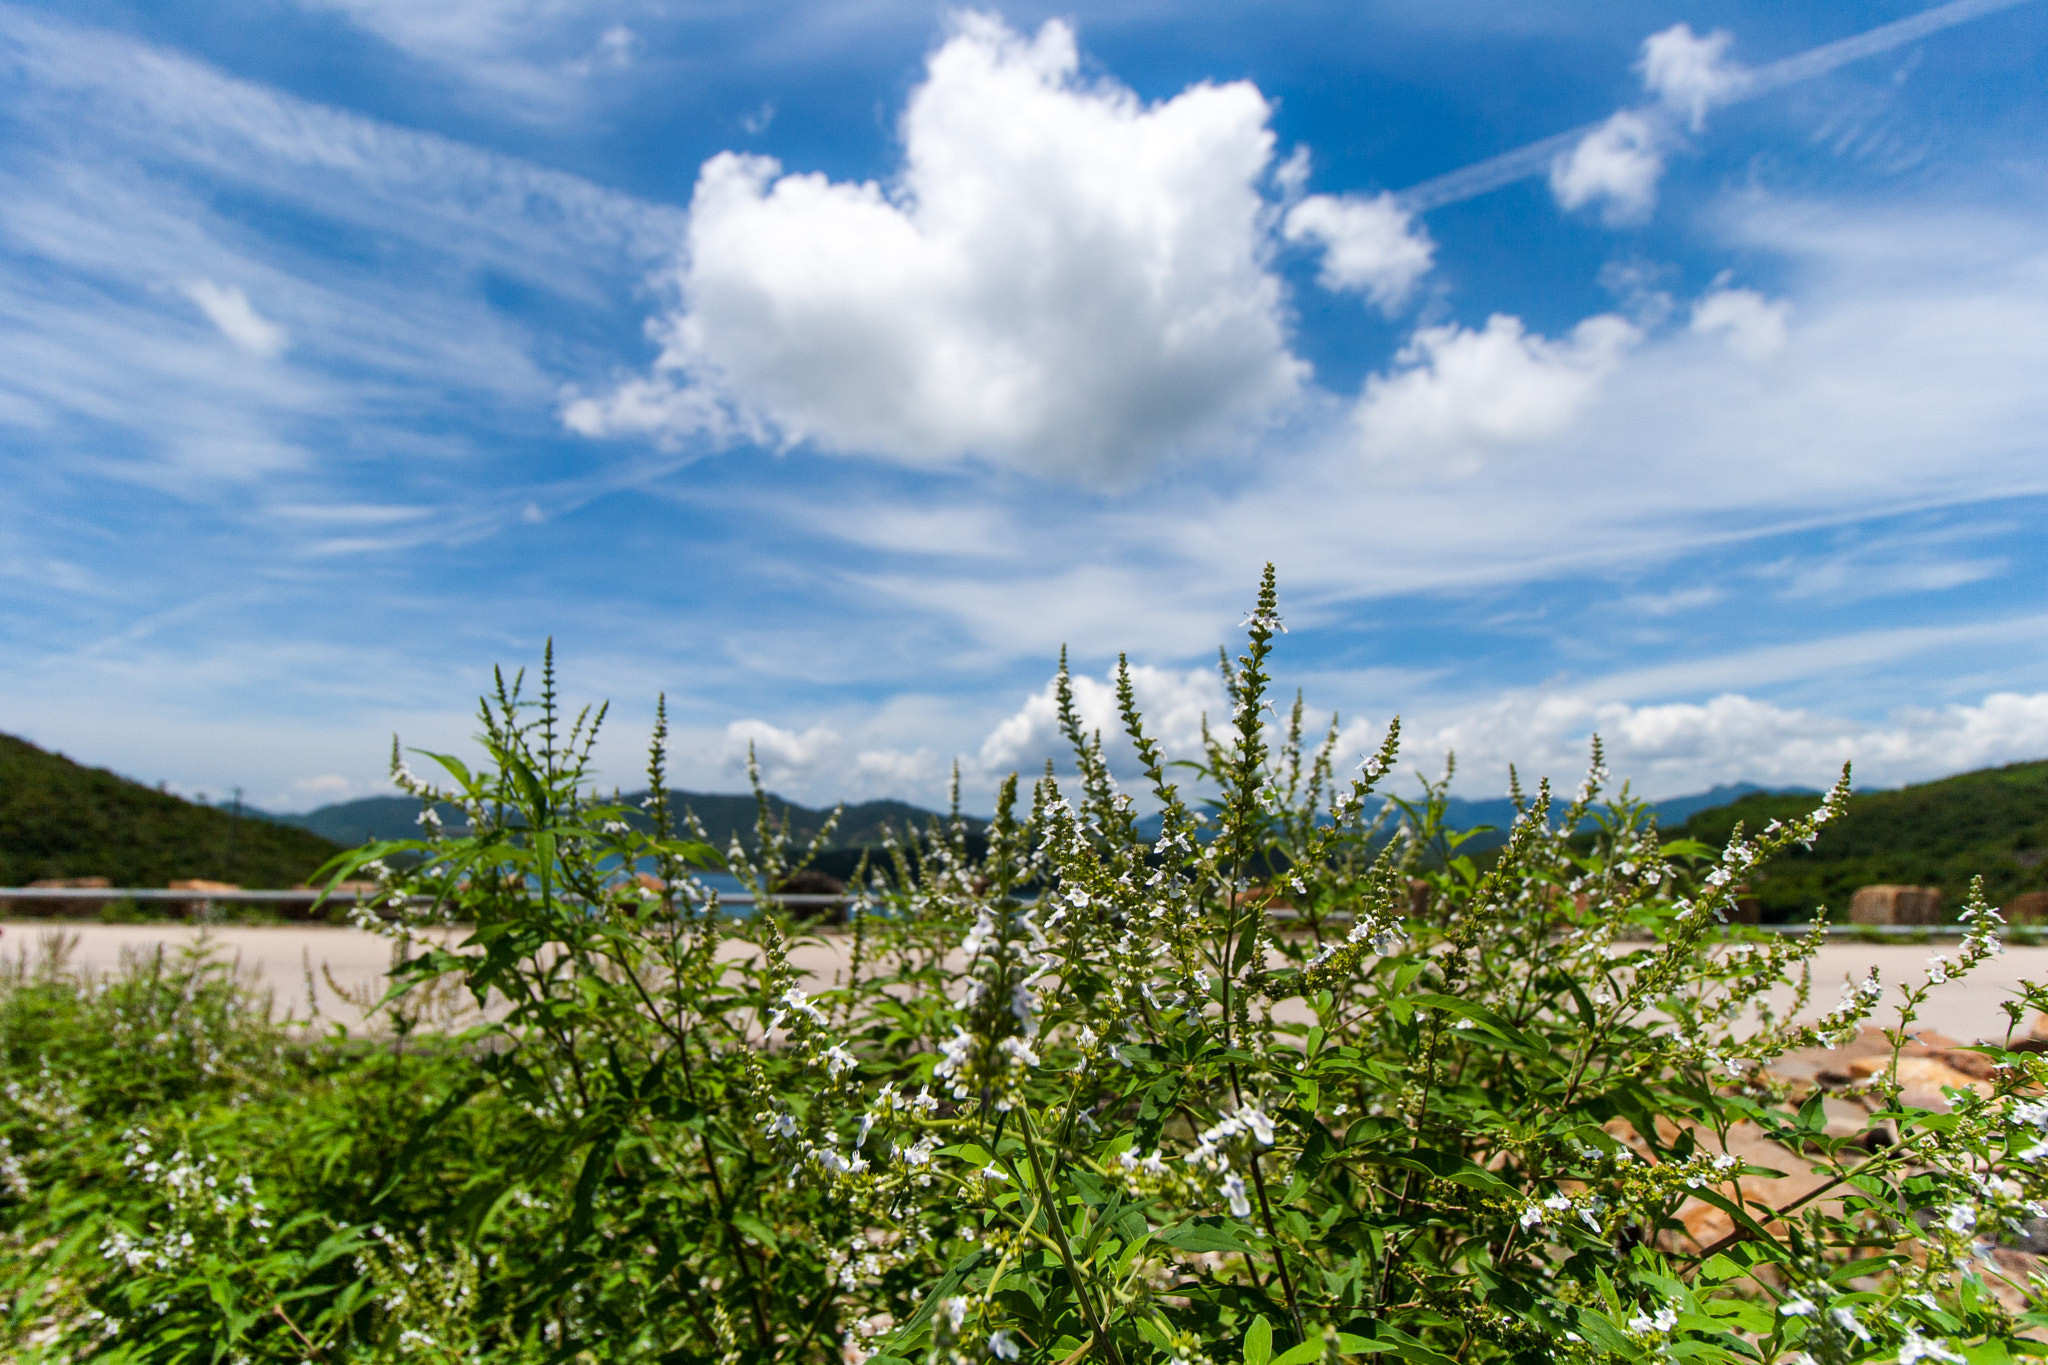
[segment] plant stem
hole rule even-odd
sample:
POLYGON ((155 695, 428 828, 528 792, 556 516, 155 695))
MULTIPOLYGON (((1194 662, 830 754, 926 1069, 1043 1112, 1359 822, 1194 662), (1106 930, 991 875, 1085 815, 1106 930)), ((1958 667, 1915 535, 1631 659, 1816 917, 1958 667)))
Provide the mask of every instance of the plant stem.
POLYGON ((1053 1202, 1052 1193, 1039 1152, 1029 1114, 1020 1110, 1020 1127, 1030 1165, 1039 1190, 1040 1207, 1044 1212, 1078 1300, 1094 1337, 1102 1345, 1106 1365, 1122 1365, 1120 1355, 1105 1330, 1073 1254, 1060 1212, 1053 1202))

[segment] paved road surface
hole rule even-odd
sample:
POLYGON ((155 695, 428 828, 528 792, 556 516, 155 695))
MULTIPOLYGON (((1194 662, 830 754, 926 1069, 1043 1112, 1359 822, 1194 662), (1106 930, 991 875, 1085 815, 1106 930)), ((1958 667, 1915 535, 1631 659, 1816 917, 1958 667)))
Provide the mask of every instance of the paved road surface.
MULTIPOLYGON (((57 934, 73 941, 69 959, 74 967, 100 972, 117 970, 124 953, 153 951, 160 944, 173 953, 194 945, 203 934, 274 992, 279 1011, 308 1017, 308 988, 323 1020, 363 1028, 361 1003, 379 996, 390 961, 390 944, 377 936, 348 928, 295 926, 199 928, 175 925, 52 924, 48 922, 10 922, 0 926, 0 956, 39 952, 44 942, 57 934)), ((1930 1028, 1960 1042, 2003 1037, 2007 1021, 1999 1006, 2023 978, 2048 982, 2048 947, 2011 949, 1966 980, 1937 987, 1915 1028, 1930 1028)), ((1888 987, 1925 978, 1927 958, 1936 953, 1955 954, 1955 945, 1833 944, 1823 948, 1816 966, 1815 1012, 1834 1006, 1844 977, 1860 977, 1876 965, 1888 987)), ((794 963, 823 988, 845 967, 838 943, 798 948, 794 963)), ((1888 1005, 1875 1022, 1892 1021, 1888 1005)), ((735 953, 749 952, 743 945, 732 945, 735 953)))

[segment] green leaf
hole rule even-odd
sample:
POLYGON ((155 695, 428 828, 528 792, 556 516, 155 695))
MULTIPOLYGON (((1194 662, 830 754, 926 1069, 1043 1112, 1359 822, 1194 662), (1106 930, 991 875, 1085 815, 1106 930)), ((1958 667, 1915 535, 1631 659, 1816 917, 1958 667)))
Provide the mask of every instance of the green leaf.
POLYGON ((1583 1338, 1600 1350, 1630 1358, 1638 1354, 1638 1346, 1604 1314, 1593 1308, 1581 1308, 1577 1314, 1576 1329, 1583 1338))
POLYGON ((1268 1319, 1262 1314, 1254 1319, 1244 1338, 1243 1351, 1244 1365, 1267 1365, 1271 1356, 1272 1328, 1268 1319))
POLYGON ((1703 1280, 1718 1282, 1737 1277, 1746 1273, 1743 1267, 1731 1260, 1725 1255, 1717 1253, 1702 1264, 1698 1272, 1698 1277, 1703 1280))
POLYGON ((1692 1196, 1712 1205, 1729 1214, 1739 1226, 1775 1249, 1781 1254, 1790 1257, 1790 1252, 1749 1213, 1710 1187, 1703 1186, 1692 1191, 1692 1196))
POLYGON ((1543 1055, 1549 1052, 1547 1045, 1523 1032, 1494 1011, 1475 1002, 1452 996, 1434 993, 1422 993, 1408 997, 1407 1002, 1412 1008, 1437 1008, 1469 1020, 1487 1031, 1535 1055, 1543 1055))
POLYGON ((1323 1344, 1320 1338, 1312 1338, 1293 1347, 1271 1362, 1271 1365, 1306 1365, 1321 1358, 1323 1350, 1323 1344))
POLYGON ((1308 1134, 1301 1153, 1296 1162, 1295 1169, 1301 1176, 1313 1179, 1327 1164, 1336 1151, 1336 1145, 1319 1122, 1311 1119, 1308 1128, 1308 1134))
POLYGON ((1344 1354, 1392 1354, 1420 1365, 1456 1365, 1452 1358, 1441 1354, 1388 1324, 1382 1323, 1373 1327, 1374 1335, 1370 1337, 1339 1332, 1338 1347, 1344 1354))
POLYGON ((771 1249, 778 1249, 780 1244, 774 1232, 760 1219, 754 1215, 743 1211, 734 1211, 729 1218, 733 1226, 752 1237, 764 1246, 771 1249))
POLYGON ((1511 1197, 1517 1193, 1512 1187, 1467 1158, 1423 1148, 1414 1148, 1404 1152, 1383 1154, 1378 1158, 1389 1164, 1413 1170, 1468 1187, 1511 1197))
POLYGON ((908 1345, 946 1299, 954 1295, 963 1279, 979 1264, 986 1253, 978 1247, 954 1265, 932 1288, 912 1317, 877 1346, 878 1358, 890 1356, 897 1347, 908 1345))
POLYGON ((1205 1220, 1192 1218, 1160 1230, 1154 1234, 1154 1240, 1188 1252, 1233 1252, 1251 1255, 1256 1249, 1239 1238, 1228 1227, 1215 1219, 1205 1220))

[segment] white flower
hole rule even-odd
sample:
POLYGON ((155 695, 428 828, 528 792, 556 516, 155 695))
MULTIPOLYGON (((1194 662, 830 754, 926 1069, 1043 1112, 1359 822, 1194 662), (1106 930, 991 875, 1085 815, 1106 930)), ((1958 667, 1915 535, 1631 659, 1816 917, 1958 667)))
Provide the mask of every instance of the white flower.
POLYGON ((1949 1365, 1963 1365, 1965 1356, 1947 1349, 1938 1342, 1922 1337, 1915 1328, 1908 1326, 1904 1341, 1897 1355, 1898 1365, 1915 1365, 1920 1361, 1930 1359, 1945 1362, 1949 1365))
POLYGON ((953 1331, 957 1332, 963 1324, 970 1307, 970 1302, 965 1296, 952 1296, 943 1301, 942 1310, 946 1316, 953 1331))
POLYGON ((1008 1361, 1015 1360, 1019 1357, 1019 1347, 1008 1330, 998 1329, 990 1334, 987 1345, 991 1354, 997 1358, 1008 1361))
POLYGON ((1950 1231, 1961 1234, 1973 1231, 1977 1223, 1977 1215, 1975 1210, 1966 1204, 1958 1204, 1950 1207, 1946 1216, 1945 1223, 1950 1231))
POLYGON ((1838 1306, 1829 1310, 1828 1317, 1840 1328, 1855 1335, 1864 1342, 1869 1342, 1871 1338, 1869 1332, 1857 1318, 1852 1307, 1838 1306))
POLYGON ((1654 1316, 1638 1315, 1630 1320, 1627 1325, 1630 1330, 1639 1333, 1655 1332, 1661 1335, 1670 1332, 1677 1324, 1677 1311, 1668 1305, 1659 1309, 1654 1316))
POLYGON ((1036 1036, 1040 1027, 1034 1009, 1034 1001, 1027 982, 1019 981, 1013 985, 1010 1009, 1023 1028, 1027 1036, 1036 1036))
POLYGON ((847 1070, 857 1065, 857 1059, 841 1045, 835 1045, 822 1055, 829 1075, 836 1078, 847 1070))
POLYGON ((1235 1172, 1227 1173, 1222 1182, 1222 1191, 1227 1199, 1233 1216, 1241 1219, 1249 1217, 1251 1212, 1251 1205, 1246 1193, 1246 1187, 1242 1177, 1235 1172))
POLYGON ((1790 1317, 1811 1317, 1818 1311, 1816 1305, 1810 1300, 1802 1296, 1796 1295, 1785 1300, 1779 1305, 1778 1312, 1782 1315, 1790 1317))

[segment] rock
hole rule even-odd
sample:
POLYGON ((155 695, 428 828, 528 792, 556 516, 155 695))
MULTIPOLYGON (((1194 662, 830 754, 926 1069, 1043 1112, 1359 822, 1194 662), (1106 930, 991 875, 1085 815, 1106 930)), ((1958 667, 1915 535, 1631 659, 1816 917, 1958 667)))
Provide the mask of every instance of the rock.
POLYGON ((1938 925, 1941 921, 1941 891, 1937 888, 1881 884, 1862 887, 1855 892, 1849 909, 1849 923, 1865 925, 1938 925))
MULTIPOLYGON (((1988 1097, 1994 1090, 1990 1081, 1967 1073, 1949 1060, 1967 1055, 1985 1063, 1987 1077, 1989 1060, 1978 1054, 1943 1053, 1903 1055, 1899 1058, 1896 1078, 1900 1088, 1900 1102, 1906 1106, 1944 1113, 1951 1107, 1943 1089, 1968 1090, 1988 1097)), ((1856 1081, 1869 1082, 1880 1078, 1889 1067, 1889 1058, 1880 1056, 1859 1058, 1849 1064, 1849 1073, 1856 1081)))
POLYGON ((2048 923, 2048 891, 2028 891, 2015 896, 2003 909, 2002 913, 2010 924, 2026 924, 2035 925, 2048 923))
MULTIPOLYGON (((101 907, 105 902, 95 898, 53 898, 48 900, 32 899, 12 900, 5 903, 5 913, 26 918, 54 918, 87 919, 96 918, 101 907)), ((30 889, 109 889, 112 884, 109 878, 102 876, 40 878, 26 884, 30 889)))
MULTIPOLYGON (((240 885, 204 879, 173 879, 168 884, 168 888, 175 891, 208 892, 228 892, 241 890, 240 885)), ((216 918, 218 913, 210 900, 196 899, 177 903, 175 908, 188 919, 199 921, 216 918)))
POLYGON ((1405 912, 1408 919, 1427 920, 1430 914, 1432 895, 1430 884, 1425 880, 1418 878, 1410 878, 1407 883, 1407 894, 1405 912))
MULTIPOLYGON (((805 868, 791 873, 772 886, 771 891, 779 895, 824 896, 840 896, 846 891, 846 882, 817 869, 805 868)), ((812 903, 785 907, 792 918, 801 919, 820 918, 832 924, 845 923, 848 907, 843 899, 828 904, 812 903)))

